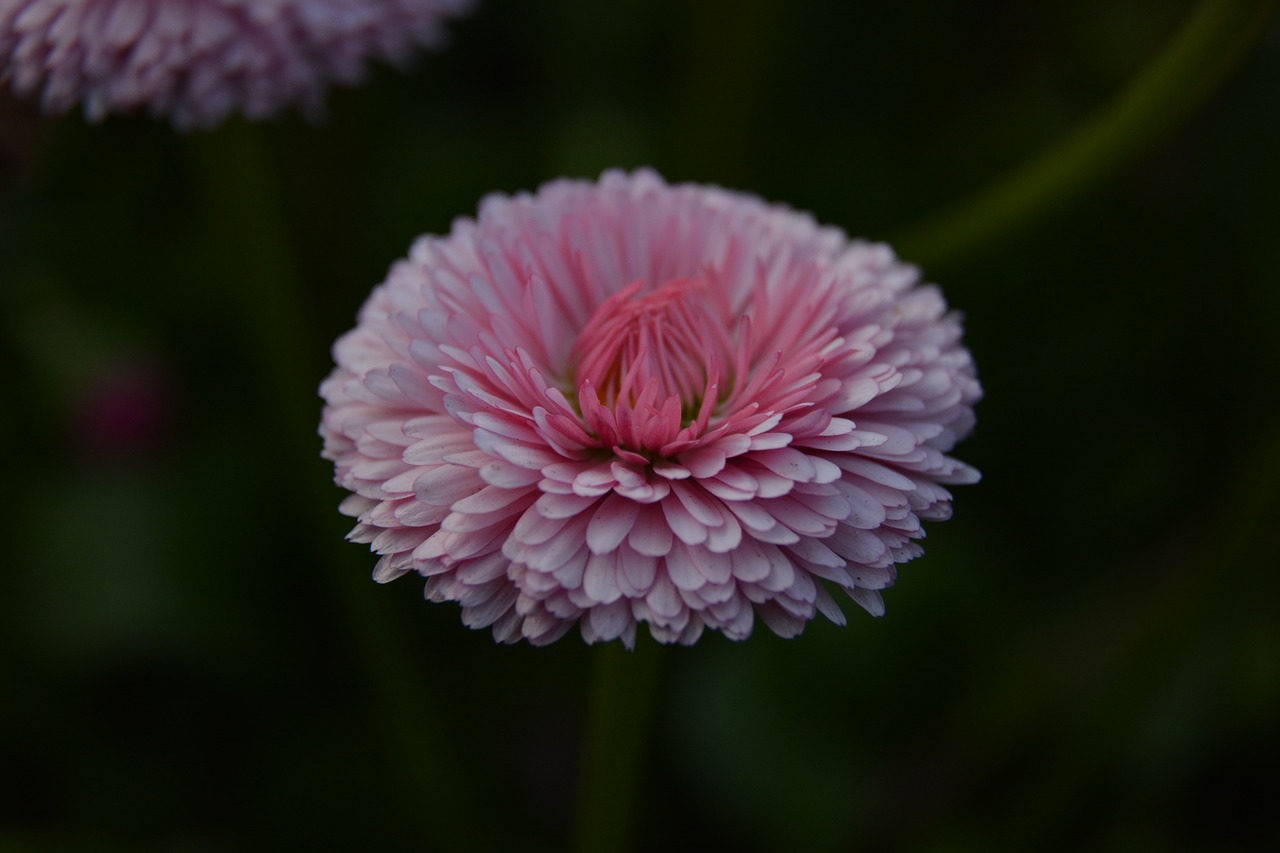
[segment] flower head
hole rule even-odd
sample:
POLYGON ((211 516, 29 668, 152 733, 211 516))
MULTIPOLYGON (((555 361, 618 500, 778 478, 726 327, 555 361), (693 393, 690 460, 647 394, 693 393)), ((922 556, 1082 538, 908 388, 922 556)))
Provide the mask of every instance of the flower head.
POLYGON ((322 110, 323 95, 330 82, 349 84, 360 80, 370 59, 403 63, 417 46, 432 46, 441 39, 440 20, 469 6, 469 0, 0 0, 0 83, 10 78, 14 91, 25 96, 41 90, 44 110, 60 114, 81 100, 88 119, 145 109, 154 115, 170 115, 179 128, 214 126, 233 110, 257 120, 295 105, 314 113, 322 110))
POLYGON ((630 644, 640 622, 660 641, 690 643, 707 627, 744 639, 758 617, 776 633, 791 637, 818 612, 843 623, 828 583, 877 616, 884 611, 879 590, 894 583, 895 565, 920 554, 921 522, 950 516, 949 484, 976 482, 977 472, 945 454, 974 424, 972 406, 982 394, 956 318, 939 293, 885 246, 856 242, 802 214, 719 188, 666 184, 653 172, 606 173, 598 183, 558 180, 529 195, 487 198, 476 221, 459 220, 448 237, 422 237, 365 304, 356 327, 334 345, 337 367, 322 385, 325 450, 341 486, 353 492, 341 508, 359 522, 349 537, 381 554, 373 577, 384 582, 414 570, 425 577, 428 599, 458 601, 469 627, 490 626, 501 641, 553 642, 577 623, 587 642, 620 638, 630 644))

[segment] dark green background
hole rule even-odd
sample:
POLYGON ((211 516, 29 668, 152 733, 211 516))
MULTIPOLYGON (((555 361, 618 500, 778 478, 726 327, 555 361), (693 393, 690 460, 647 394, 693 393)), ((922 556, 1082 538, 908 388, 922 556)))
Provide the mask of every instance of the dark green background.
MULTIPOLYGON (((372 556, 350 543, 315 431, 329 345, 416 234, 444 231, 488 192, 527 190, 552 177, 651 164, 672 181, 714 182, 785 202, 860 236, 890 240, 1067 134, 1119 90, 1174 34, 1192 6, 1182 2, 619 2, 486 0, 408 75, 380 68, 363 88, 332 93, 330 120, 316 127, 296 118, 184 137, 149 119, 46 119, 6 95, 0 101, 0 432, 5 470, 0 582, 0 849, 40 851, 314 849, 561 850, 569 837, 591 651, 574 635, 549 648, 501 647, 460 625, 456 606, 424 604, 417 579, 371 585, 372 556), (155 403, 151 419, 114 437, 93 424, 100 401, 124 387, 155 403)), ((905 567, 879 622, 848 605, 849 627, 815 623, 796 641, 759 634, 739 645, 709 634, 692 649, 661 649, 662 683, 636 800, 638 849, 862 850, 1255 850, 1280 841, 1273 780, 1280 757, 1280 634, 1275 527, 1280 462, 1280 30, 1274 17, 1258 45, 1192 120, 1086 195, 967 257, 916 257, 962 311, 987 396, 959 456, 984 471, 983 484, 958 489, 955 520, 930 528, 926 557, 905 567)))

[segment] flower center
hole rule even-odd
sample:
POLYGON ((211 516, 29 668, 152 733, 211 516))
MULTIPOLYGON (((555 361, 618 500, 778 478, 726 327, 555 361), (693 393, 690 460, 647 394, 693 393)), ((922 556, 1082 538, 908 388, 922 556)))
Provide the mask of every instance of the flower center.
POLYGON ((716 380, 725 357, 731 350, 726 330, 711 302, 705 281, 698 279, 675 279, 641 296, 642 282, 633 283, 601 303, 580 334, 571 353, 576 364, 575 383, 580 386, 590 382, 604 405, 634 405, 640 394, 656 379, 657 401, 676 395, 685 409, 698 406, 716 380))

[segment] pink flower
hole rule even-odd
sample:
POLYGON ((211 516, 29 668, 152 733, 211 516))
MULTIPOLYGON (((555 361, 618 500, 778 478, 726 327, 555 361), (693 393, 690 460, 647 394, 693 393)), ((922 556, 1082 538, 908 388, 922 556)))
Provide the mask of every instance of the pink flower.
POLYGON ((98 365, 74 401, 70 427, 75 444, 85 455, 95 459, 151 455, 163 447, 172 434, 177 414, 177 382, 165 364, 156 358, 143 355, 127 355, 106 360, 98 365))
POLYGON ((844 624, 828 583, 877 616, 884 611, 879 590, 894 583, 896 564, 920 555, 921 521, 946 519, 952 510, 946 485, 975 482, 979 474, 946 454, 974 425, 972 407, 982 394, 958 322, 939 293, 885 246, 856 242, 802 214, 719 188, 666 184, 654 172, 606 173, 598 184, 560 179, 529 195, 486 198, 476 221, 458 220, 448 238, 422 237, 366 302, 356 327, 335 344, 336 369, 323 384, 325 457, 336 462, 336 482, 352 492, 341 509, 360 521, 349 536, 382 555, 373 575, 381 583, 415 570, 426 578, 427 598, 460 602, 467 626, 490 627, 500 641, 552 642, 578 623, 585 641, 632 639, 639 622, 659 641, 693 643, 706 626, 745 639, 758 616, 779 635, 795 636, 817 612, 844 624))
POLYGON ((25 96, 40 90, 45 111, 62 113, 81 100, 89 120, 144 109, 154 115, 170 115, 178 128, 212 127, 234 110, 254 119, 271 116, 295 104, 312 113, 321 112, 324 92, 330 82, 349 84, 360 80, 370 59, 404 63, 417 46, 432 46, 441 39, 440 20, 469 6, 469 0, 0 0, 0 82, 11 79, 14 91, 25 96))

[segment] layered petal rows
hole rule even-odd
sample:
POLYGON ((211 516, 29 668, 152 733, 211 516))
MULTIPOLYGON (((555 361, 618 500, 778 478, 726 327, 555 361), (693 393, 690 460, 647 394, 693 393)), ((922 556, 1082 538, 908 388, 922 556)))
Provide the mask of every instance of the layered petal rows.
POLYGON ((552 642, 577 625, 586 641, 632 640, 641 622, 659 642, 693 643, 707 627, 739 640, 748 636, 758 618, 779 635, 795 636, 817 612, 844 623, 831 589, 840 588, 873 615, 884 612, 880 591, 895 581, 895 566, 920 554, 921 523, 950 517, 950 485, 977 481, 976 471, 946 454, 971 428, 981 391, 956 318, 940 294, 884 246, 858 242, 799 213, 716 187, 666 184, 653 172, 606 173, 598 183, 559 180, 531 194, 485 199, 476 220, 459 220, 448 237, 423 237, 370 296, 355 328, 334 345, 337 367, 322 385, 324 456, 335 463, 337 483, 351 492, 341 510, 359 521, 349 537, 381 554, 373 576, 382 583, 414 570, 425 577, 428 599, 460 602, 465 625, 491 628, 499 641, 552 642))
POLYGON ((321 111, 323 95, 330 83, 352 84, 362 77, 370 60, 404 63, 417 47, 429 47, 441 41, 441 19, 469 7, 470 0, 0 0, 0 84, 8 80, 19 95, 40 94, 44 110, 59 114, 81 101, 87 118, 98 121, 107 114, 143 111, 170 117, 179 128, 211 127, 235 110, 257 120, 295 105, 313 114, 321 111))

